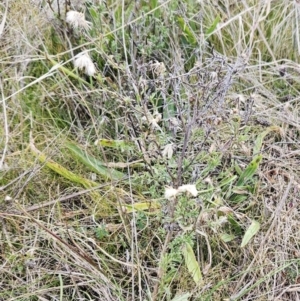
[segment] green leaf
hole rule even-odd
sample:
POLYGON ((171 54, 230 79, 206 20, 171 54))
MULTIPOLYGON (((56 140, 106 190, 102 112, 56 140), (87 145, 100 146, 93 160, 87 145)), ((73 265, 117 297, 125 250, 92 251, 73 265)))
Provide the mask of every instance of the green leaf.
MULTIPOLYGON (((66 179, 73 182, 79 184, 88 189, 99 185, 98 183, 94 182, 74 173, 56 162, 50 159, 42 152, 37 149, 32 141, 30 144, 30 149, 33 154, 37 157, 39 161, 45 164, 45 166, 52 170, 66 179)), ((103 213, 103 215, 109 214, 111 210, 111 206, 110 204, 111 200, 106 199, 100 195, 97 191, 91 191, 90 194, 92 198, 96 200, 100 200, 101 198, 101 209, 103 213)))
POLYGON ((210 27, 207 29, 205 33, 207 36, 213 33, 221 19, 219 16, 217 16, 210 27))
POLYGON ((188 301, 189 297, 193 294, 189 293, 184 293, 186 294, 177 295, 170 301, 188 301))
POLYGON ((234 165, 234 169, 236 173, 240 176, 242 174, 242 170, 239 165, 235 162, 234 165))
POLYGON ((226 233, 222 233, 220 236, 221 239, 225 242, 229 242, 235 239, 235 236, 231 234, 226 233))
POLYGON ((254 220, 253 220, 251 224, 247 230, 243 238, 241 245, 241 247, 245 247, 252 238, 258 232, 260 228, 260 223, 254 220))
POLYGON ((249 164, 246 168, 242 173, 239 178, 238 182, 237 182, 236 186, 245 186, 246 182, 253 177, 253 176, 256 172, 262 159, 262 155, 257 155, 249 164))
POLYGON ((90 9, 89 7, 89 11, 91 15, 94 20, 97 20, 98 16, 98 15, 95 9, 91 7, 90 9))
POLYGON ((74 157, 75 158, 82 162, 82 163, 88 167, 93 171, 97 173, 106 179, 118 180, 124 178, 125 176, 124 174, 114 169, 105 167, 103 163, 79 148, 79 147, 74 144, 70 143, 67 143, 66 146, 71 152, 74 157))
POLYGON ((153 10, 154 10, 153 15, 155 18, 159 18, 160 15, 159 4, 158 0, 150 0, 150 9, 153 10))
POLYGON ((179 16, 178 15, 177 19, 179 26, 183 32, 186 39, 191 45, 195 45, 197 44, 197 40, 194 34, 191 30, 188 24, 187 25, 183 17, 179 16))
POLYGON ((91 181, 76 174, 71 171, 70 171, 61 165, 54 161, 48 158, 47 157, 44 153, 38 150, 33 143, 32 141, 30 144, 30 148, 33 154, 38 158, 40 162, 45 164, 45 166, 49 168, 58 174, 72 182, 77 183, 81 185, 86 188, 90 188, 98 185, 100 185, 95 182, 91 181))
MULTIPOLYGON (((46 54, 46 57, 50 62, 53 66, 59 66, 56 68, 68 76, 81 82, 82 83, 88 85, 86 86, 91 86, 91 84, 83 79, 75 73, 67 68, 61 65, 57 62, 51 58, 46 54)), ((54 89, 54 87, 51 88, 54 89)))
POLYGON ((186 266, 195 283, 198 284, 201 282, 202 282, 202 274, 199 265, 197 261, 193 250, 189 243, 185 243, 182 248, 182 252, 184 257, 186 266))
POLYGON ((238 203, 240 203, 246 200, 249 196, 248 195, 244 195, 234 194, 230 197, 230 201, 235 204, 238 203))
POLYGON ((127 213, 132 212, 138 211, 155 210, 160 209, 161 206, 160 206, 159 202, 155 201, 151 201, 153 202, 139 202, 132 205, 125 205, 126 211, 127 213))
POLYGON ((229 176, 228 178, 224 178, 223 181, 222 179, 219 185, 221 187, 227 186, 232 183, 233 183, 233 182, 237 177, 237 175, 233 175, 235 176, 229 176))
POLYGON ((276 132, 281 133, 281 131, 280 127, 276 126, 272 126, 268 128, 267 128, 264 132, 260 133, 256 139, 255 144, 253 150, 253 155, 255 156, 260 153, 264 138, 271 132, 273 131, 276 132))
POLYGON ((123 150, 127 149, 131 149, 135 146, 134 145, 132 142, 121 140, 115 140, 103 139, 99 139, 95 141, 95 145, 99 145, 104 147, 117 148, 123 150))

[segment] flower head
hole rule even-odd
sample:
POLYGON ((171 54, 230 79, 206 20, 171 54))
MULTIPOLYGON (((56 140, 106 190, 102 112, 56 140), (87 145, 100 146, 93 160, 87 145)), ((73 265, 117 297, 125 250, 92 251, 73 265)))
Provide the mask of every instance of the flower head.
POLYGON ((89 76, 93 76, 96 72, 96 68, 89 55, 85 52, 81 52, 75 56, 74 66, 82 70, 84 69, 85 74, 86 74, 89 76))
POLYGON ((68 11, 66 15, 66 22, 75 29, 80 28, 89 29, 91 25, 91 22, 86 21, 85 18, 84 14, 76 11, 71 11, 68 11))

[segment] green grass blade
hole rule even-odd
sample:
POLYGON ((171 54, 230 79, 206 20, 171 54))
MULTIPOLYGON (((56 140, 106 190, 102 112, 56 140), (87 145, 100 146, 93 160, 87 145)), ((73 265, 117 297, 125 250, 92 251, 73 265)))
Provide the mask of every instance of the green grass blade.
POLYGON ((265 132, 260 133, 256 139, 255 144, 253 150, 253 156, 255 156, 259 154, 261 150, 264 138, 271 132, 273 131, 281 133, 281 129, 277 126, 272 126, 268 128, 264 131, 265 132))
POLYGON ((196 45, 197 44, 197 40, 194 34, 191 30, 188 24, 187 25, 183 17, 179 16, 178 15, 177 19, 179 26, 183 32, 188 43, 192 45, 196 45))
MULTIPOLYGON (((54 161, 50 159, 42 152, 37 149, 34 144, 32 138, 30 144, 30 149, 34 156, 38 158, 38 160, 42 163, 47 167, 63 177, 68 180, 72 182, 80 185, 87 189, 94 187, 99 186, 99 184, 93 181, 87 179, 70 171, 61 165, 54 161)), ((101 204, 99 206, 99 215, 109 216, 112 210, 111 203, 110 205, 111 200, 104 197, 96 191, 90 191, 89 194, 95 202, 101 200, 101 204)))
POLYGON ((99 145, 103 147, 107 147, 119 149, 124 150, 129 150, 135 147, 134 143, 128 141, 122 140, 116 140, 102 139, 98 139, 97 141, 96 139, 95 145, 99 145))
POLYGON ((81 162, 93 171, 102 176, 105 180, 109 179, 114 180, 119 180, 125 177, 125 174, 122 173, 114 169, 105 167, 103 163, 95 158, 84 151, 74 144, 72 143, 67 143, 67 147, 71 152, 72 155, 81 162))
POLYGON ((67 68, 61 65, 59 65, 59 63, 52 59, 46 54, 46 57, 49 62, 54 66, 58 66, 58 69, 63 73, 71 78, 75 79, 83 83, 88 86, 91 86, 91 84, 86 81, 79 76, 75 73, 67 68))
POLYGON ((262 155, 258 155, 253 159, 242 173, 239 178, 238 182, 237 182, 236 186, 245 186, 246 182, 251 179, 256 172, 262 159, 262 155))
POLYGON ((61 165, 54 161, 50 159, 43 153, 36 148, 33 143, 30 143, 30 148, 32 153, 38 158, 40 162, 45 164, 45 166, 49 168, 63 177, 71 181, 72 182, 79 184, 86 188, 89 188, 94 187, 100 184, 84 178, 70 171, 61 165))
POLYGON ((217 27, 217 26, 221 19, 219 16, 217 16, 210 27, 207 29, 205 33, 206 35, 207 36, 213 33, 214 31, 217 27))
POLYGON ((243 238, 241 245, 242 248, 246 246, 251 239, 252 239, 254 235, 256 235, 260 228, 260 223, 254 220, 253 220, 251 224, 247 230, 243 238))
POLYGON ((126 208, 126 212, 129 213, 135 212, 138 211, 146 211, 150 210, 152 211, 156 211, 161 208, 161 206, 157 201, 153 201, 151 202, 139 202, 132 205, 128 205, 124 206, 126 208))
POLYGON ((183 294, 177 295, 170 301, 188 301, 191 295, 191 293, 187 293, 183 294))
POLYGON ((234 182, 237 177, 237 175, 233 175, 235 176, 229 176, 229 177, 222 180, 219 185, 221 187, 227 186, 232 183, 234 182))
POLYGON ((197 261, 193 250, 189 243, 185 243, 183 247, 182 248, 182 253, 184 257, 186 266, 195 283, 198 284, 201 282, 202 282, 202 274, 199 265, 197 261))
POLYGON ((226 243, 234 240, 235 238, 235 236, 233 234, 223 233, 220 235, 220 237, 222 240, 223 241, 226 243))

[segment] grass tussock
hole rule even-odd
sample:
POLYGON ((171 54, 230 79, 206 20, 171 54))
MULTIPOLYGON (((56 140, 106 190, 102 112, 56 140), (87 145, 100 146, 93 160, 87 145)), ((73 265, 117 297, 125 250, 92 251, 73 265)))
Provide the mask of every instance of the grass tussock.
POLYGON ((164 1, 5 1, 0 6, 0 89, 1 97, 0 120, 0 300, 200 300, 299 300, 300 274, 299 197, 300 193, 299 120, 299 17, 300 7, 297 1, 164 1))

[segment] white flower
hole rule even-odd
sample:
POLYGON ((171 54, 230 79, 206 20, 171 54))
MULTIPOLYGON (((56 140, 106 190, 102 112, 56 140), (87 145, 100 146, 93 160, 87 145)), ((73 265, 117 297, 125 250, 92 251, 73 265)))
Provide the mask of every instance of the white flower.
POLYGON ((172 188, 174 187, 166 186, 165 189, 165 198, 168 200, 170 200, 174 198, 179 192, 179 190, 172 188))
POLYGON ((91 25, 91 22, 86 21, 85 18, 84 14, 76 11, 72 11, 72 10, 66 13, 66 22, 75 29, 80 28, 89 29, 91 25))
POLYGON ((196 188, 196 185, 192 184, 186 184, 188 185, 183 185, 178 188, 178 191, 181 192, 187 192, 191 194, 192 196, 196 197, 198 194, 198 192, 196 188))
POLYGON ((162 156, 164 157, 168 157, 166 158, 171 159, 173 154, 173 143, 169 143, 171 144, 167 144, 162 152, 162 156))
POLYGON ((81 52, 75 56, 74 66, 82 70, 83 68, 86 75, 87 74, 88 76, 92 76, 96 73, 96 69, 90 57, 87 53, 81 52))

